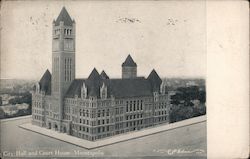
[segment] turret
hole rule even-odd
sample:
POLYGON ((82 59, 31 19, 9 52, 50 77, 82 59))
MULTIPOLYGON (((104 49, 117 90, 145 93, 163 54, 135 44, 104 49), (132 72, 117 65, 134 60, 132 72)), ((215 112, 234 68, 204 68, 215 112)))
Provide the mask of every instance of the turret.
POLYGON ((122 78, 125 79, 132 78, 136 78, 137 76, 137 65, 134 61, 130 55, 128 55, 125 61, 124 63, 123 61, 122 68, 122 78))

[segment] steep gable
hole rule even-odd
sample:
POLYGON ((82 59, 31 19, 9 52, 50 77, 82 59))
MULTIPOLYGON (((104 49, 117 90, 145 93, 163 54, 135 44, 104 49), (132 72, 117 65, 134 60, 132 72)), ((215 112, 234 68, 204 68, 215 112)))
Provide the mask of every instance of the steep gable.
POLYGON ((105 72, 104 70, 103 70, 100 75, 102 79, 109 79, 109 77, 105 72))
POLYGON ((155 70, 153 69, 147 78, 147 80, 151 83, 152 91, 159 91, 160 90, 160 86, 162 82, 161 78, 159 76, 155 70))
POLYGON ((50 95, 51 93, 51 74, 48 69, 47 69, 45 73, 43 75, 39 82, 40 88, 40 90, 45 92, 45 94, 50 95))

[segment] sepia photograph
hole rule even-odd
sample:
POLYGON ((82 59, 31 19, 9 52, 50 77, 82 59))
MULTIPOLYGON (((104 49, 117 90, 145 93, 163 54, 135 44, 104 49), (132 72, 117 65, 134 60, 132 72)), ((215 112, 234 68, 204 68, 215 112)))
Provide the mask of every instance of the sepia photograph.
POLYGON ((201 158, 207 158, 207 31, 207 1, 81 1, 2 1, 1 6, 1 39, 0 106, 0 158, 121 158, 153 159, 178 158, 184 159, 201 158))

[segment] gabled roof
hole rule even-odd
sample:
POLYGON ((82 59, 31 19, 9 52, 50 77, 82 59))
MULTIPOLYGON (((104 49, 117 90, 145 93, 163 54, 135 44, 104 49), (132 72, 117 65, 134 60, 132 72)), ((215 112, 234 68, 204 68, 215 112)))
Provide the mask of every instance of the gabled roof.
POLYGON ((123 61, 122 67, 127 67, 125 66, 132 67, 136 67, 137 65, 134 61, 130 55, 128 55, 125 61, 124 63, 123 61))
POLYGON ((147 78, 147 80, 151 83, 152 91, 159 91, 161 83, 162 83, 162 80, 161 79, 155 70, 153 69, 147 78))
POLYGON ((151 87, 150 83, 144 78, 135 78, 133 79, 112 79, 108 81, 107 80, 107 84, 110 90, 109 90, 111 95, 112 95, 116 98, 120 98, 137 97, 148 96, 152 96, 151 87))
POLYGON ((39 82, 40 88, 40 90, 45 92, 46 95, 50 95, 51 93, 51 74, 48 69, 47 69, 43 76, 42 77, 39 82))
POLYGON ((56 27, 57 26, 60 25, 60 21, 63 21, 65 26, 72 26, 73 22, 67 11, 65 7, 63 7, 60 13, 55 22, 56 27))
POLYGON ((107 87, 108 97, 108 98, 112 95, 116 98, 138 97, 143 96, 150 96, 152 95, 150 82, 144 78, 136 78, 134 79, 103 79, 98 83, 95 84, 87 79, 77 79, 73 81, 67 93, 66 92, 66 97, 74 98, 76 94, 79 98, 81 95, 81 88, 84 82, 87 88, 87 96, 95 96, 100 99, 100 88, 104 82, 107 87))
POLYGON ((102 79, 109 79, 109 77, 105 72, 104 70, 103 70, 100 75, 102 79))

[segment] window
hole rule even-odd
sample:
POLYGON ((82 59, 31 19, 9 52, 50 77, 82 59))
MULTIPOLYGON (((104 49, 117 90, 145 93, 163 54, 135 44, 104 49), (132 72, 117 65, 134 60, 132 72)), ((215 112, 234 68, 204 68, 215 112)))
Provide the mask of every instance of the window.
POLYGON ((100 120, 98 120, 98 125, 100 125, 100 120))
POLYGON ((106 123, 104 122, 106 121, 102 120, 102 124, 106 123))
POLYGON ((98 117, 100 117, 100 110, 98 110, 98 117))
POLYGON ((109 119, 106 120, 107 124, 109 123, 109 119))
POLYGON ((126 112, 128 112, 128 100, 126 103, 126 112))
POLYGON ((104 118, 105 114, 105 110, 102 111, 102 115, 104 118))
POLYGON ((86 110, 86 114, 88 118, 89 116, 89 110, 86 110))
POLYGON ((109 116, 109 109, 107 109, 106 115, 109 116))

